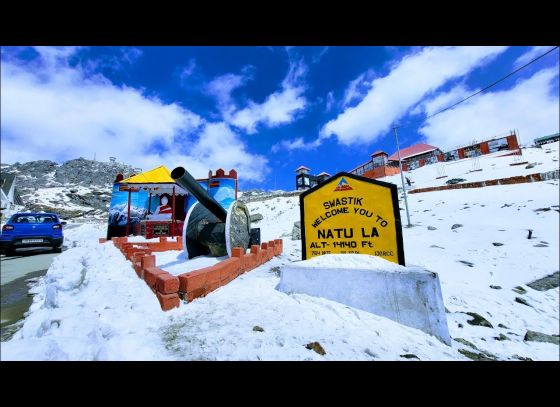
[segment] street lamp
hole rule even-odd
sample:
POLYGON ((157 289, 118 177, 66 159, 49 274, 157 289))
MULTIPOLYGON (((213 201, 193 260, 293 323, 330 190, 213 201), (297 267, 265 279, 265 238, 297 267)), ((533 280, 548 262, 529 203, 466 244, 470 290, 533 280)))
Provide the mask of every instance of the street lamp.
POLYGON ((399 161, 399 165, 401 177, 403 191, 405 204, 407 219, 408 222, 407 227, 411 227, 412 226, 410 220, 409 210, 408 206, 407 197, 406 191, 404 183, 404 178, 401 159, 399 143, 398 141, 397 128, 395 125, 393 128, 396 140, 397 145, 397 149, 399 161))

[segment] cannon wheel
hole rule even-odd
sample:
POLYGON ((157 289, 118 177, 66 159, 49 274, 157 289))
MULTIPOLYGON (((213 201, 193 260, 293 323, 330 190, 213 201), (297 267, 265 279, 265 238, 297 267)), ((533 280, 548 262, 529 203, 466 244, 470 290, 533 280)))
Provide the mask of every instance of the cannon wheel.
POLYGON ((251 223, 250 222, 250 214, 248 209, 245 204, 239 201, 235 201, 230 206, 228 210, 225 228, 225 240, 227 253, 230 258, 232 255, 232 247, 243 247, 245 250, 249 248, 251 223))

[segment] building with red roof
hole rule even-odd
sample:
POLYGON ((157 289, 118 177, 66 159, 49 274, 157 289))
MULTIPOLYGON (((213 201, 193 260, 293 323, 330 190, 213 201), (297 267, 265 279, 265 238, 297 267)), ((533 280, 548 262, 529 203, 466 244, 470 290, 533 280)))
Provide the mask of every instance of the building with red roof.
POLYGON ((379 150, 371 154, 370 160, 358 166, 349 172, 350 173, 374 179, 383 177, 399 173, 398 161, 396 165, 388 160, 388 155, 383 151, 379 150))
MULTIPOLYGON (((441 153, 438 147, 423 143, 419 143, 405 148, 400 151, 400 155, 401 161, 413 159, 419 156, 427 154, 437 150, 441 153)), ((397 161, 397 163, 399 159, 397 151, 387 158, 390 161, 397 161)))
MULTIPOLYGON (((516 132, 511 131, 509 135, 503 135, 499 136, 479 142, 474 142, 466 146, 457 148, 444 153, 439 148, 435 146, 424 143, 420 143, 404 148, 400 150, 400 157, 403 171, 409 171, 423 166, 429 164, 433 164, 442 161, 450 161, 459 159, 468 158, 491 153, 502 150, 508 150, 519 151, 519 147, 516 132)), ((380 178, 399 173, 399 154, 397 151, 390 156, 380 150, 378 150, 371 155, 371 159, 350 171, 351 173, 370 178, 380 178)))

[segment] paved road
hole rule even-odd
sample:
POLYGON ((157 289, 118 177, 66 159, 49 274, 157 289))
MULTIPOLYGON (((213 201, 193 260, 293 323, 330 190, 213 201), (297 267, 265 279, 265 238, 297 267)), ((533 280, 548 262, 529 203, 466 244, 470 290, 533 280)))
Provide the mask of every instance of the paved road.
POLYGON ((0 339, 5 340, 9 339, 17 329, 17 325, 12 325, 22 319, 32 302, 32 297, 28 292, 30 283, 34 280, 44 275, 51 264, 53 259, 57 254, 48 249, 21 249, 13 256, 0 255, 0 282, 1 286, 0 305, 0 339))
MULTIPOLYGON (((53 253, 50 248, 31 248, 27 249, 18 249, 14 256, 10 256, 0 255, 0 284, 1 288, 0 297, 0 341, 9 340, 19 327, 20 323, 32 302, 32 296, 29 292, 29 285, 40 277, 45 275, 53 260, 59 253, 53 253)), ((70 224, 65 226, 65 230, 71 229, 80 226, 77 224, 70 224)), ((67 248, 64 245, 62 249, 64 252, 67 248)))

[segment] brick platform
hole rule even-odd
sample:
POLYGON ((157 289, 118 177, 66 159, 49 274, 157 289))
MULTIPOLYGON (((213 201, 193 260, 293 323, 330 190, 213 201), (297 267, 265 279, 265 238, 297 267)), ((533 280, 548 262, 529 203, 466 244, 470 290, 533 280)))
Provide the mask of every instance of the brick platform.
MULTIPOLYGON (((204 296, 222 286, 226 285, 240 275, 257 267, 276 256, 280 255, 283 250, 283 239, 278 239, 262 243, 261 246, 253 245, 247 253, 243 248, 237 247, 232 248, 232 257, 214 265, 176 276, 156 266, 156 257, 151 253, 172 250, 182 250, 182 238, 172 240, 162 237, 159 242, 128 242, 128 237, 116 237, 111 240, 114 244, 132 264, 135 271, 139 278, 143 279, 150 288, 156 295, 163 311, 167 311, 180 306, 180 299, 189 302, 204 296)), ((100 238, 98 243, 103 244, 107 242, 105 238, 100 238)))

